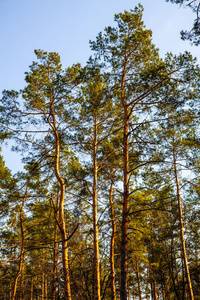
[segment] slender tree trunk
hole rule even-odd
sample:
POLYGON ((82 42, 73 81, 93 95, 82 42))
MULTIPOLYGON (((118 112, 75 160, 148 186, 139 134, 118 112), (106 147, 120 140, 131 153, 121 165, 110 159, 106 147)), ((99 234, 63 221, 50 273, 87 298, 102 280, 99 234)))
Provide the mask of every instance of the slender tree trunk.
POLYGON ((194 300, 194 297, 192 287, 189 270, 187 259, 186 249, 184 237, 184 229, 182 211, 182 207, 181 200, 179 183, 178 176, 176 161, 176 156, 175 147, 173 144, 173 152, 174 166, 175 178, 177 190, 178 209, 179 216, 180 232, 181 246, 182 250, 182 254, 184 262, 184 265, 186 276, 188 287, 189 292, 190 300, 194 300))
POLYGON ((24 250, 24 234, 23 217, 23 207, 27 192, 27 188, 25 194, 25 195, 21 206, 19 218, 20 220, 21 240, 21 246, 20 257, 19 261, 18 270, 16 276, 14 280, 13 289, 12 298, 10 299, 15 300, 16 295, 17 287, 18 280, 23 268, 24 250))
POLYGON ((156 281, 153 279, 151 283, 151 290, 152 300, 157 300, 157 288, 156 281))
POLYGON ((99 251, 98 232, 98 228, 97 207, 97 175, 98 171, 97 160, 97 126, 98 128, 97 121, 97 117, 95 114, 94 119, 94 135, 93 156, 93 233, 94 253, 94 298, 95 300, 99 300, 101 299, 100 294, 100 279, 99 260, 99 251))
POLYGON ((110 192, 109 198, 110 202, 110 212, 112 223, 112 232, 111 236, 110 253, 110 259, 111 277, 111 298, 112 300, 116 300, 116 296, 115 281, 115 275, 114 258, 114 246, 115 242, 116 228, 114 212, 114 208, 112 196, 113 185, 113 181, 111 181, 110 192))
POLYGON ((65 300, 71 300, 71 296, 70 279, 69 272, 68 255, 68 251, 67 238, 65 221, 64 212, 64 207, 65 189, 65 185, 63 177, 62 179, 59 172, 57 170, 56 172, 57 178, 61 179, 60 180, 61 186, 61 190, 59 208, 59 219, 61 236, 62 244, 62 262, 63 266, 64 282, 65 300))
POLYGON ((53 128, 55 139, 55 172, 56 178, 60 186, 60 190, 59 209, 59 227, 61 235, 62 245, 62 260, 64 279, 64 299, 67 300, 71 300, 70 276, 69 273, 68 252, 67 238, 64 211, 65 189, 65 182, 60 173, 60 143, 55 116, 53 108, 53 103, 50 108, 50 114, 52 117, 53 121, 53 125, 50 123, 53 128))
POLYGON ((126 103, 125 97, 125 93, 124 89, 125 89, 126 66, 126 61, 124 65, 124 70, 122 75, 121 86, 121 93, 122 91, 121 101, 123 106, 124 112, 124 125, 123 148, 123 163, 124 161, 123 171, 124 175, 123 182, 124 187, 123 188, 124 192, 123 193, 123 208, 122 219, 121 240, 121 290, 120 292, 121 296, 121 300, 127 300, 127 277, 128 273, 127 268, 127 255, 128 233, 128 226, 129 204, 129 156, 128 141, 129 119, 129 109, 126 103))
POLYGON ((20 295, 19 299, 22 300, 24 299, 24 255, 23 253, 22 264, 21 276, 20 281, 20 288, 19 295, 20 295))

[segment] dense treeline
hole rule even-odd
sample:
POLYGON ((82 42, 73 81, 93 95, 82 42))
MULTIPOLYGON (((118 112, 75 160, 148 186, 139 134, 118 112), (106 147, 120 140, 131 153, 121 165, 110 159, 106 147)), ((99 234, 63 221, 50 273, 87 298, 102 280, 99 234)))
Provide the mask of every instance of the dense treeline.
POLYGON ((36 50, 37 61, 32 63, 25 77, 26 87, 19 91, 4 91, 1 101, 1 139, 15 141, 13 150, 23 154, 24 171, 12 176, 1 158, 0 163, 1 213, 0 250, 0 299, 10 300, 61 299, 113 300, 142 299, 162 300, 200 299, 199 226, 200 221, 199 198, 200 194, 199 185, 199 69, 194 58, 187 52, 178 56, 168 53, 165 60, 160 59, 158 52, 151 40, 151 31, 146 29, 142 20, 142 9, 140 5, 133 10, 116 15, 117 28, 108 27, 91 44, 94 55, 90 57, 85 68, 78 64, 62 70, 59 54, 36 50))

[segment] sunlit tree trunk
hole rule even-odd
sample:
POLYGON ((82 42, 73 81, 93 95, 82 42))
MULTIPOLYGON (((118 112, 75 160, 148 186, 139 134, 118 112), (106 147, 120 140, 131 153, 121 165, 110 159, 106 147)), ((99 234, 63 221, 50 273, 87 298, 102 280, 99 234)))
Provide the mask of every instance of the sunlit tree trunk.
POLYGON ((93 155, 93 233, 94 253, 94 299, 96 300, 100 300, 100 280, 99 259, 99 252, 98 231, 98 227, 97 208, 97 204, 98 206, 97 199, 97 175, 98 171, 97 160, 97 126, 98 128, 97 121, 97 117, 98 116, 94 115, 94 134, 93 155))
POLYGON ((64 288, 65 300, 71 300, 70 276, 69 273, 68 252, 67 236, 66 232, 66 228, 64 212, 65 189, 65 182, 63 178, 60 173, 60 144, 59 135, 58 131, 54 112, 53 107, 53 103, 50 108, 50 114, 52 117, 53 121, 53 125, 51 124, 54 133, 55 141, 55 174, 58 182, 60 186, 59 210, 59 227, 61 235, 62 245, 62 260, 64 279, 64 288))
POLYGON ((192 286, 191 282, 189 269, 187 259, 186 249, 184 237, 184 229, 182 211, 182 206, 181 202, 180 189, 178 177, 177 167, 176 158, 176 153, 175 146, 173 143, 173 152, 174 168, 176 185, 177 191, 178 208, 179 222, 180 230, 180 234, 182 253, 183 259, 186 276, 188 287, 190 300, 194 300, 194 298, 192 286))
POLYGON ((22 300, 24 299, 24 254, 23 252, 22 262, 21 275, 20 282, 19 297, 20 295, 19 299, 22 300))

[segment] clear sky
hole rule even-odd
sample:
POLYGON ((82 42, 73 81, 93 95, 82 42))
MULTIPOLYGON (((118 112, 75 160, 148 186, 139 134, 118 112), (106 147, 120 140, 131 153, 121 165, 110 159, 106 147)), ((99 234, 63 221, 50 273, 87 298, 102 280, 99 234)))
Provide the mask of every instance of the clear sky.
MULTIPOLYGON (((62 63, 64 68, 78 62, 84 65, 90 55, 89 40, 94 40, 97 34, 107 26, 116 26, 113 20, 114 14, 132 9, 139 3, 135 0, 0 0, 0 93, 5 89, 12 89, 19 90, 25 86, 24 77, 24 72, 28 71, 29 66, 35 58, 34 49, 41 49, 47 51, 54 51, 60 54, 62 63)), ((168 50, 177 53, 187 50, 191 51, 194 56, 200 57, 200 48, 193 46, 192 47, 186 42, 180 40, 180 29, 191 29, 194 16, 189 9, 179 8, 179 6, 168 3, 163 0, 141 0, 140 2, 144 7, 144 22, 147 28, 153 30, 153 41, 160 50, 160 55, 163 57, 168 50)), ((6 164, 13 172, 17 172, 20 168, 20 156, 10 152, 9 147, 3 147, 3 154, 6 164)))

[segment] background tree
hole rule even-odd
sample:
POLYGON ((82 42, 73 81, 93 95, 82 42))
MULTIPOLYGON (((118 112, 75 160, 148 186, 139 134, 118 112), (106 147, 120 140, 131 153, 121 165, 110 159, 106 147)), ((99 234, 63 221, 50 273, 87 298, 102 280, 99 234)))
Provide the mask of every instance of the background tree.
POLYGON ((182 6, 191 8, 194 13, 195 13, 196 17, 195 17, 192 29, 188 31, 189 30, 182 30, 181 33, 181 39, 186 40, 188 40, 193 44, 197 46, 200 42, 200 21, 199 16, 200 8, 200 4, 199 0, 167 0, 165 1, 170 2, 178 4, 182 6))

